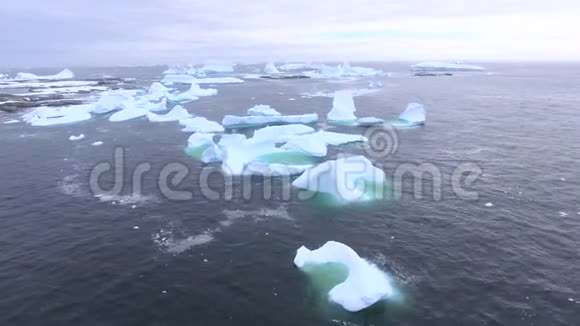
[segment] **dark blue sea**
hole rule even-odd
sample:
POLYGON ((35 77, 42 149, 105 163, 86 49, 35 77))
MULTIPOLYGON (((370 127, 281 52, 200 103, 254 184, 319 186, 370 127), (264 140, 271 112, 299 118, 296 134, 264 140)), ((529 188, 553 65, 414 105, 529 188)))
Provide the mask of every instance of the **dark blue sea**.
MULTIPOLYGON (((432 178, 422 179, 423 195, 417 196, 412 182, 405 182, 400 195, 376 202, 330 207, 297 199, 295 188, 285 197, 283 181, 233 178, 233 193, 227 197, 223 178, 216 171, 207 181, 219 197, 210 199, 200 188, 201 173, 220 166, 205 166, 184 151, 190 134, 181 131, 177 123, 151 123, 142 118, 115 124, 99 117, 80 123, 50 127, 33 127, 24 123, 0 124, 0 325, 197 325, 201 326, 242 325, 429 325, 502 325, 571 326, 580 324, 580 64, 488 63, 484 73, 462 73, 444 77, 414 77, 403 63, 368 64, 392 73, 389 77, 333 80, 247 80, 242 84, 215 84, 220 94, 185 104, 191 113, 220 122, 225 114, 244 115, 249 106, 268 104, 287 114, 318 112, 322 121, 316 128, 364 135, 366 128, 327 125, 324 118, 332 105, 332 97, 304 95, 346 89, 366 89, 368 80, 383 80, 384 88, 355 98, 357 115, 396 119, 410 101, 425 104, 428 122, 423 127, 395 130, 396 146, 388 155, 368 158, 390 177, 402 164, 427 165, 440 173, 442 184, 434 184, 432 178), (348 313, 327 300, 310 278, 292 264, 297 249, 304 245, 314 250, 329 240, 344 242, 391 277, 398 296, 358 313, 348 313), (100 163, 114 163, 115 148, 123 151, 122 192, 110 198, 95 197, 89 184, 91 172, 100 163), (189 172, 181 182, 169 183, 171 190, 191 193, 190 199, 168 199, 159 188, 160 173, 167 164, 186 166, 189 172), (461 179, 462 188, 472 196, 457 195, 454 172, 466 166, 482 171, 471 180, 461 179), (136 188, 133 175, 143 163, 150 167, 136 188), (70 142, 68 136, 84 133, 85 140, 70 142), (272 196, 263 196, 266 183, 272 185, 272 196), (251 196, 244 195, 241 188, 250 182, 251 196), (103 141, 103 146, 90 146, 93 141, 103 141)), ((139 88, 161 79, 163 67, 73 69, 81 79, 102 75, 135 78, 139 88)), ((365 148, 357 145, 332 148, 328 160, 342 154, 365 154, 365 148)), ((0 113, 0 121, 20 118, 21 113, 0 113)), ((106 173, 103 183, 111 186, 115 176, 106 173)))

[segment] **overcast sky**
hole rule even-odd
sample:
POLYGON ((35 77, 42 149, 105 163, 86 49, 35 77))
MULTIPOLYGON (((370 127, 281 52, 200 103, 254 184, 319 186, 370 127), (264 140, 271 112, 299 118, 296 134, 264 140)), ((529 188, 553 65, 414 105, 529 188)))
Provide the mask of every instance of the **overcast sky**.
POLYGON ((19 0, 3 2, 0 6, 0 66, 141 65, 185 63, 196 63, 214 59, 248 62, 277 61, 323 61, 408 60, 446 59, 479 61, 502 60, 580 60, 580 0, 574 0, 437 0, 307 0, 271 0, 267 1, 211 0, 19 0))

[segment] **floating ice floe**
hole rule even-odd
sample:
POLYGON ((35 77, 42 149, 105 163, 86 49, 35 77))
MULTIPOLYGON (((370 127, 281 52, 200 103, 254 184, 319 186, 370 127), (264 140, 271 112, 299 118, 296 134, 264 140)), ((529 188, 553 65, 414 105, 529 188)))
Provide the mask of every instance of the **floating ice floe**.
POLYGON ((337 91, 334 95, 333 103, 333 107, 331 111, 327 114, 327 119, 330 121, 345 123, 357 121, 357 118, 354 113, 356 109, 351 91, 337 91))
POLYGON ((221 162, 223 158, 223 153, 221 149, 217 146, 213 140, 214 135, 209 133, 194 133, 189 137, 188 142, 188 152, 193 156, 200 160, 204 163, 212 163, 221 162))
POLYGON ((149 88, 148 93, 144 96, 146 97, 150 100, 160 100, 165 97, 169 97, 171 96, 170 89, 169 89, 162 84, 158 82, 154 82, 149 88))
POLYGON ((381 125, 385 123, 384 119, 382 119, 374 117, 362 117, 364 118, 360 118, 357 120, 357 124, 360 126, 368 126, 381 125))
POLYGON ((307 154, 316 157, 325 157, 328 151, 327 146, 328 144, 322 138, 318 137, 318 133, 314 134, 310 134, 295 136, 290 138, 281 148, 288 150, 307 154))
POLYGON ((222 124, 227 128, 241 127, 262 126, 270 124, 307 124, 316 123, 318 120, 318 114, 304 114, 302 115, 290 115, 268 116, 241 116, 226 115, 223 119, 222 124))
POLYGON ((422 104, 414 103, 409 103, 406 109, 399 117, 399 119, 404 121, 412 125, 420 125, 425 124, 426 118, 426 114, 424 106, 422 104))
POLYGON ((10 124, 19 123, 20 121, 21 120, 14 119, 12 120, 4 121, 3 124, 10 124))
POLYGON ((235 64, 227 63, 208 63, 198 69, 200 70, 199 71, 207 72, 220 73, 230 73, 234 72, 234 68, 235 64))
POLYGON ((459 63, 437 62, 424 62, 411 66, 412 71, 481 71, 485 70, 484 68, 476 65, 465 64, 459 63))
POLYGON ((187 75, 166 75, 160 83, 167 84, 179 83, 182 84, 218 84, 239 83, 243 83, 244 81, 238 78, 232 77, 223 77, 201 78, 197 78, 193 76, 187 75))
POLYGON ((123 102, 121 106, 122 110, 114 113, 109 117, 109 121, 116 122, 125 121, 146 116, 150 112, 165 111, 167 108, 167 101, 164 97, 160 102, 156 103, 150 101, 146 99, 133 99, 123 102))
POLYGON ((286 63, 288 64, 281 65, 279 68, 279 69, 284 71, 299 70, 307 69, 311 68, 311 65, 304 63, 286 63))
POLYGON ((335 264, 344 265, 348 271, 348 275, 345 281, 334 286, 328 293, 329 300, 338 304, 348 311, 355 312, 360 311, 369 307, 382 300, 384 300, 394 295, 395 291, 387 275, 376 266, 363 259, 351 248, 344 244, 338 242, 330 241, 318 249, 312 251, 303 246, 297 250, 294 260, 295 265, 307 273, 312 268, 316 268, 316 265, 335 264))
POLYGON ((345 63, 337 66, 328 66, 323 64, 311 66, 317 70, 304 72, 304 76, 305 75, 312 78, 333 78, 350 77, 369 76, 373 76, 382 75, 385 73, 381 70, 376 70, 372 68, 360 67, 351 67, 349 63, 345 63))
POLYGON ((270 140, 253 141, 246 139, 245 135, 233 134, 234 135, 227 134, 222 137, 219 143, 223 151, 223 155, 222 170, 229 175, 240 175, 244 174, 246 166, 260 156, 281 151, 280 149, 276 148, 274 141, 270 140))
POLYGON ((0 84, 0 89, 15 88, 30 88, 34 89, 55 88, 73 87, 90 86, 94 86, 98 85, 98 81, 49 81, 47 82, 9 82, 0 84))
POLYGON ((83 134, 81 134, 77 136, 73 135, 72 134, 69 138, 70 141, 76 141, 81 140, 85 138, 85 135, 83 134))
POLYGON ((63 107, 39 107, 28 113, 27 113, 22 116, 23 120, 33 126, 49 126, 53 125, 66 124, 83 121, 91 119, 91 113, 92 105, 84 104, 80 105, 75 105, 63 107))
POLYGON ((255 131, 253 137, 253 141, 266 140, 271 140, 277 143, 281 143, 285 142, 293 136, 312 133, 316 132, 312 127, 301 124, 289 124, 287 125, 273 126, 269 126, 255 131))
POLYGON ((96 141, 91 144, 93 146, 99 146, 103 145, 103 142, 101 141, 96 141))
POLYGON ((25 73, 21 72, 16 75, 15 80, 23 81, 30 80, 54 80, 71 79, 75 76, 73 72, 68 69, 63 69, 60 73, 53 75, 51 75, 41 76, 30 73, 25 73))
POLYGON ((293 182, 293 186, 298 188, 317 193, 324 193, 329 195, 340 204, 356 202, 376 200, 384 198, 384 193, 385 175, 383 171, 373 166, 371 162, 363 156, 354 156, 325 162, 315 167, 305 171, 306 172, 293 182))
POLYGON ((180 125, 184 126, 184 129, 181 130, 185 132, 208 133, 219 133, 224 132, 224 127, 215 121, 211 121, 203 117, 195 117, 193 118, 179 120, 180 125))
POLYGON ((280 116, 281 114, 280 112, 268 105, 262 105, 260 104, 248 109, 247 113, 251 116, 280 116))
POLYGON ((382 81, 378 81, 374 82, 375 81, 369 81, 368 83, 368 87, 369 89, 376 88, 384 87, 384 83, 382 81))
POLYGON ((493 203, 489 202, 490 203, 487 203, 486 202, 485 207, 493 207, 494 206, 493 203))
POLYGON ((263 176, 290 176, 302 174, 306 170, 312 167, 312 164, 304 165, 288 165, 275 163, 257 162, 250 162, 245 166, 244 174, 258 175, 263 176))
POLYGON ((104 86, 75 86, 73 87, 61 87, 44 89, 32 89, 32 91, 27 93, 21 93, 15 94, 18 96, 33 96, 42 95, 65 94, 80 93, 99 92, 106 91, 108 88, 104 86))
POLYGON ((135 91, 119 90, 114 91, 110 91, 102 93, 92 109, 92 113, 99 114, 103 114, 111 112, 116 110, 120 110, 125 108, 131 106, 134 101, 133 97, 136 93, 135 91))
POLYGON ((264 69, 264 73, 269 74, 279 74, 280 72, 273 63, 267 63, 264 69))
POLYGON ((201 97, 206 96, 214 96, 218 93, 217 89, 207 88, 209 89, 203 89, 197 84, 191 84, 190 89, 182 93, 177 94, 173 95, 169 95, 168 97, 171 101, 183 103, 197 100, 201 97))
POLYGON ((177 105, 170 111, 164 115, 159 115, 151 112, 147 112, 147 117, 149 121, 154 122, 166 122, 183 120, 191 118, 192 116, 188 111, 181 106, 177 105))

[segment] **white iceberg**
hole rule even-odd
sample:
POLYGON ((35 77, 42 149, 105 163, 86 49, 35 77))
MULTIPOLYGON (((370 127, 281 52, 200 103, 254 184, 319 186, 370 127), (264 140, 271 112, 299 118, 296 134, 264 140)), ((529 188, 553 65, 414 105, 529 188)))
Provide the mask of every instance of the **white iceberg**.
POLYGON ((207 63, 198 70, 203 72, 224 73, 230 73, 234 72, 234 68, 235 64, 227 63, 207 63))
POLYGON ((328 292, 328 299, 340 305, 345 309, 352 312, 360 311, 369 307, 382 300, 384 300, 394 295, 394 289, 387 275, 376 266, 363 259, 351 248, 344 244, 338 242, 330 241, 318 249, 312 251, 303 246, 298 249, 293 263, 299 268, 304 270, 310 265, 320 265, 333 263, 344 265, 348 270, 348 275, 345 281, 335 286, 328 292))
POLYGON ((260 104, 248 109, 248 115, 253 116, 280 116, 281 114, 280 112, 268 105, 262 105, 260 104))
POLYGON ((11 119, 13 120, 4 121, 3 124, 11 124, 18 123, 21 121, 17 119, 11 119))
POLYGON ((305 173, 293 182, 293 186, 312 192, 323 193, 330 195, 340 204, 356 202, 376 200, 384 198, 384 191, 385 175, 383 171, 375 167, 368 159, 363 156, 354 156, 325 162, 304 172, 305 173))
POLYGON ((412 71, 482 71, 486 69, 476 65, 465 64, 459 63, 437 62, 424 62, 411 66, 412 71))
POLYGON ((210 88, 206 89, 202 89, 198 84, 191 84, 190 89, 182 93, 173 95, 169 95, 168 97, 171 101, 184 103, 197 100, 201 97, 206 96, 212 96, 217 95, 218 90, 210 88))
POLYGON ((273 63, 269 62, 271 63, 267 63, 264 69, 264 73, 269 74, 279 74, 280 72, 273 63))
POLYGON ((94 86, 98 85, 98 81, 49 81, 45 82, 12 82, 4 83, 0 84, 0 89, 15 88, 30 88, 35 89, 54 88, 73 87, 90 86, 94 86))
POLYGON ((316 157, 325 157, 327 154, 327 144, 324 139, 318 137, 319 133, 310 134, 295 136, 290 138, 281 148, 291 151, 298 152, 310 155, 316 157))
POLYGON ((154 122, 166 122, 183 120, 191 118, 192 116, 186 109, 179 105, 177 105, 170 111, 164 115, 160 115, 150 112, 147 113, 147 117, 149 121, 154 122))
POLYGON ((222 170, 229 175, 243 175, 248 164, 253 161, 259 156, 282 151, 276 147, 273 141, 252 141, 240 138, 234 138, 224 142, 219 141, 223 152, 222 170))
POLYGON ((145 95, 148 99, 153 100, 159 100, 165 97, 169 97, 171 95, 170 93, 170 89, 169 89, 162 84, 158 82, 154 82, 149 88, 149 89, 146 95, 145 95))
POLYGON ((103 142, 101 141, 96 141, 91 144, 93 146, 99 146, 103 145, 103 142))
POLYGON ((244 174, 249 175, 257 175, 269 177, 272 176, 290 176, 302 174, 306 170, 312 167, 312 165, 290 165, 274 163, 258 162, 250 162, 245 166, 244 174))
POLYGON ((420 125, 425 123, 426 119, 426 114, 424 106, 420 104, 416 103, 409 103, 406 110, 399 116, 399 120, 403 120, 413 125, 420 125))
POLYGON ((215 121, 211 121, 203 117, 195 117, 193 118, 179 120, 180 125, 184 126, 184 129, 181 130, 185 132, 208 133, 217 133, 224 132, 224 127, 215 121))
POLYGON ((330 66, 322 64, 318 65, 312 65, 311 67, 317 70, 304 72, 304 76, 305 75, 312 78, 333 78, 350 77, 373 76, 383 75, 385 73, 381 70, 376 70, 372 68, 360 67, 351 67, 349 63, 345 63, 337 66, 330 66))
POLYGON ((75 105, 63 107, 40 107, 22 116, 23 120, 33 126, 47 126, 73 123, 88 120, 92 117, 90 112, 92 108, 92 105, 83 104, 81 105, 75 105))
POLYGON ((95 102, 93 107, 92 112, 96 114, 103 114, 122 109, 132 105, 134 100, 135 91, 110 91, 102 94, 97 102, 95 102))
POLYGON ((57 74, 53 75, 47 75, 43 76, 37 75, 30 73, 25 73, 21 72, 16 75, 15 80, 25 81, 28 80, 55 80, 70 79, 74 78, 74 74, 71 70, 67 69, 63 70, 57 74))
POLYGON ((81 140, 85 138, 85 135, 83 134, 81 134, 77 136, 73 135, 72 134, 69 138, 70 141, 76 141, 81 140))
POLYGON ((255 141, 267 140, 271 140, 277 143, 281 143, 285 142, 293 136, 304 134, 313 133, 315 132, 314 128, 301 124, 288 124, 290 125, 270 126, 259 129, 255 131, 252 139, 255 141))
POLYGON ((312 66, 311 65, 304 63, 286 63, 288 64, 281 65, 279 68, 280 70, 285 71, 299 70, 308 69, 312 66))
POLYGON ((240 83, 244 83, 244 81, 238 78, 232 77, 223 77, 201 78, 197 78, 193 76, 187 75, 180 75, 168 74, 170 75, 165 75, 161 82, 161 83, 166 84, 172 84, 176 83, 183 84, 221 84, 240 83))
POLYGON ((325 157, 327 154, 327 145, 337 146, 350 143, 359 142, 366 142, 369 140, 365 137, 360 135, 347 134, 324 131, 319 131, 315 133, 293 136, 289 138, 282 148, 288 150, 302 153, 317 157, 325 157))
POLYGON ((114 122, 126 121, 129 120, 145 116, 150 112, 161 111, 165 111, 166 109, 167 101, 164 97, 159 103, 155 103, 150 101, 146 99, 139 99, 122 103, 122 110, 114 113, 109 117, 109 121, 114 122))
POLYGON ((342 122, 351 122, 357 120, 357 118, 354 113, 356 110, 352 93, 349 91, 337 91, 334 95, 333 103, 333 107, 331 111, 327 114, 327 119, 331 121, 342 122))
POLYGON ((200 160, 204 163, 208 164, 211 163, 217 163, 222 162, 224 154, 220 147, 216 145, 216 144, 212 142, 207 149, 206 149, 202 152, 200 160))
POLYGON ((244 116, 242 117, 230 115, 226 115, 223 119, 222 124, 227 128, 239 127, 248 126, 262 126, 272 124, 307 124, 316 123, 318 120, 318 114, 304 114, 302 115, 291 115, 269 116, 244 116))
POLYGON ((362 117, 364 118, 360 118, 357 120, 357 124, 360 126, 368 126, 381 125, 385 123, 384 119, 382 119, 374 117, 362 117))

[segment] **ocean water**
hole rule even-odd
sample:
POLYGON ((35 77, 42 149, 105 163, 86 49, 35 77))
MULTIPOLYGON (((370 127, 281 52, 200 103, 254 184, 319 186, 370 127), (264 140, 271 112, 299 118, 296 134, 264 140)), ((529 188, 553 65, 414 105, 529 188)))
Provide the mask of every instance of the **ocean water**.
MULTIPOLYGON (((287 197, 283 180, 233 179, 229 197, 218 166, 204 166, 185 151, 189 134, 180 131, 176 123, 149 123, 143 118, 116 124, 100 117, 73 125, 34 128, 24 124, 0 124, 0 312, 0 325, 494 325, 580 325, 580 174, 578 170, 580 159, 580 64, 488 64, 488 73, 465 73, 450 77, 411 77, 403 64, 372 64, 393 73, 378 91, 356 97, 357 115, 396 119, 410 101, 426 104, 427 124, 421 128, 399 129, 390 135, 392 147, 387 154, 368 157, 391 177, 404 164, 428 164, 441 174, 441 187, 433 186, 427 177, 422 198, 417 198, 406 182, 401 196, 370 203, 333 207, 316 200, 302 201, 294 188, 287 197), (315 249, 330 240, 344 242, 388 274, 397 290, 397 296, 360 313, 348 313, 327 301, 324 293, 345 271, 324 272, 309 277, 293 265, 294 252, 302 245, 315 249), (115 148, 124 152, 122 192, 115 196, 94 197, 89 183, 91 171, 100 163, 114 163, 115 148), (189 169, 184 181, 168 186, 174 191, 186 191, 191 198, 169 200, 159 187, 160 173, 167 164, 179 164, 189 169), (481 175, 461 188, 477 196, 463 199, 453 186, 452 177, 461 166, 480 167, 481 175), (149 168, 139 185, 133 185, 133 173, 146 163, 149 168), (205 172, 215 196, 208 196, 199 185, 205 172), (86 139, 72 143, 67 137, 84 133, 86 139), (271 196, 263 196, 267 184, 272 186, 271 196), (242 193, 243 185, 251 189, 250 195, 242 193), (93 141, 103 141, 103 146, 90 146, 93 141)), ((346 89, 366 89, 368 78, 336 80, 250 80, 238 85, 216 85, 219 95, 186 104, 188 111, 220 122, 225 113, 241 115, 254 104, 269 104, 285 113, 319 113, 323 119, 333 103, 329 97, 303 95, 346 89)), ((82 79, 103 74, 134 78, 144 87, 161 78, 162 68, 97 68, 75 70, 82 79)), ((356 144, 330 149, 330 159, 342 154, 368 154, 368 149, 356 144)), ((318 129, 363 134, 369 129, 320 123, 318 129)), ((103 185, 113 186, 114 174, 103 174, 103 185)), ((0 113, 1 121, 19 116, 0 113)))

